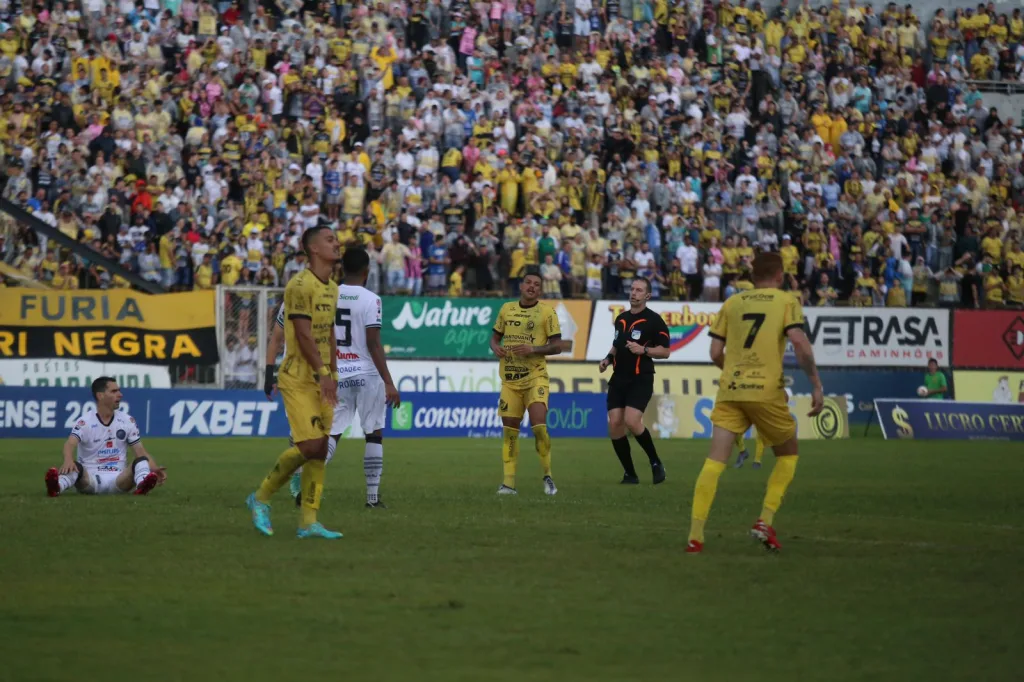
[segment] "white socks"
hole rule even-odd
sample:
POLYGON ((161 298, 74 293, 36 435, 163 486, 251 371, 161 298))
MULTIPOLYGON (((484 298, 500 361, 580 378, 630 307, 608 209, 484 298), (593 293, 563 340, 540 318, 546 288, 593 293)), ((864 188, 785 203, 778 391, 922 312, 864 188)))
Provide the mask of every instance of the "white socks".
POLYGON ((381 443, 374 443, 368 442, 365 445, 364 460, 364 473, 367 491, 367 503, 374 504, 378 502, 378 493, 383 467, 383 447, 381 443))
POLYGON ((75 485, 79 477, 79 471, 76 469, 71 472, 72 473, 59 475, 58 480, 61 493, 75 485))
POLYGON ((337 447, 337 440, 333 436, 328 438, 327 455, 326 454, 325 464, 330 463, 333 458, 335 451, 337 447))
POLYGON ((136 461, 133 468, 134 482, 137 487, 148 475, 151 471, 149 464, 149 460, 144 458, 136 461))

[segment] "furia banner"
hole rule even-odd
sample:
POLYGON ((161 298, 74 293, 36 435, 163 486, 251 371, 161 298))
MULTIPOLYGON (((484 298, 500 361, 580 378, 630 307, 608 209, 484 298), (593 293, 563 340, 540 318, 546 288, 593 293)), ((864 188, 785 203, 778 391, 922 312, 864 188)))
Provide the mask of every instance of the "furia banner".
POLYGON ((0 290, 0 358, 13 359, 37 358, 70 359, 162 365, 177 363, 213 364, 218 360, 213 291, 151 295, 128 291, 88 291, 62 292, 15 288, 0 290))
POLYGON ((877 399, 874 404, 885 439, 936 439, 967 440, 980 439, 1024 441, 1024 404, 974 403, 932 400, 907 400, 877 399))

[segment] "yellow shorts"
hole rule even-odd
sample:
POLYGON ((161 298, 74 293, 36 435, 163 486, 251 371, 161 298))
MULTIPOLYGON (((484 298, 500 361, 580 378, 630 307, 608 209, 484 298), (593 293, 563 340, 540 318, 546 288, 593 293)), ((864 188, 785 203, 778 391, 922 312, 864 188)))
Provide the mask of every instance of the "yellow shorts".
POLYGON ((294 443, 299 443, 309 440, 317 440, 329 435, 332 426, 334 407, 321 403, 319 385, 305 384, 298 386, 279 386, 294 443))
POLYGON ((796 435, 796 423, 789 411, 788 404, 784 401, 756 402, 726 401, 716 401, 711 417, 712 424, 738 434, 745 433, 751 425, 756 427, 759 440, 770 446, 781 445, 796 435))
POLYGON ((549 393, 549 386, 547 382, 524 388, 512 388, 502 385, 499 402, 499 416, 520 419, 524 416, 526 410, 531 404, 542 403, 547 409, 549 393))

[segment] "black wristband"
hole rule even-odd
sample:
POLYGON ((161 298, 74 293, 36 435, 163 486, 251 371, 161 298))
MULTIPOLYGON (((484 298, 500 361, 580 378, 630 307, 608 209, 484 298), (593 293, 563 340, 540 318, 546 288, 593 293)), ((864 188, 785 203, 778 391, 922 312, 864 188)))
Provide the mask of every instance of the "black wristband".
POLYGON ((269 397, 271 395, 275 381, 275 367, 272 365, 267 365, 265 369, 264 386, 264 394, 269 397))
POLYGON ((604 360, 613 361, 615 357, 615 353, 609 353, 604 360))

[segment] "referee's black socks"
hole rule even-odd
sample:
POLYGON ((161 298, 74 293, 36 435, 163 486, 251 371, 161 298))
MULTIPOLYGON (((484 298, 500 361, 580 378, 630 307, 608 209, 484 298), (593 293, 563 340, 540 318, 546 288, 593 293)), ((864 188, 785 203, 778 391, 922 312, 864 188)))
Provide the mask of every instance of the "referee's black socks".
POLYGON ((632 477, 637 477, 631 457, 628 435, 625 435, 620 438, 612 440, 613 447, 626 475, 632 477))
POLYGON ((656 449, 655 445, 648 429, 645 428, 644 432, 639 435, 636 435, 635 438, 647 455, 652 465, 660 461, 656 449))

